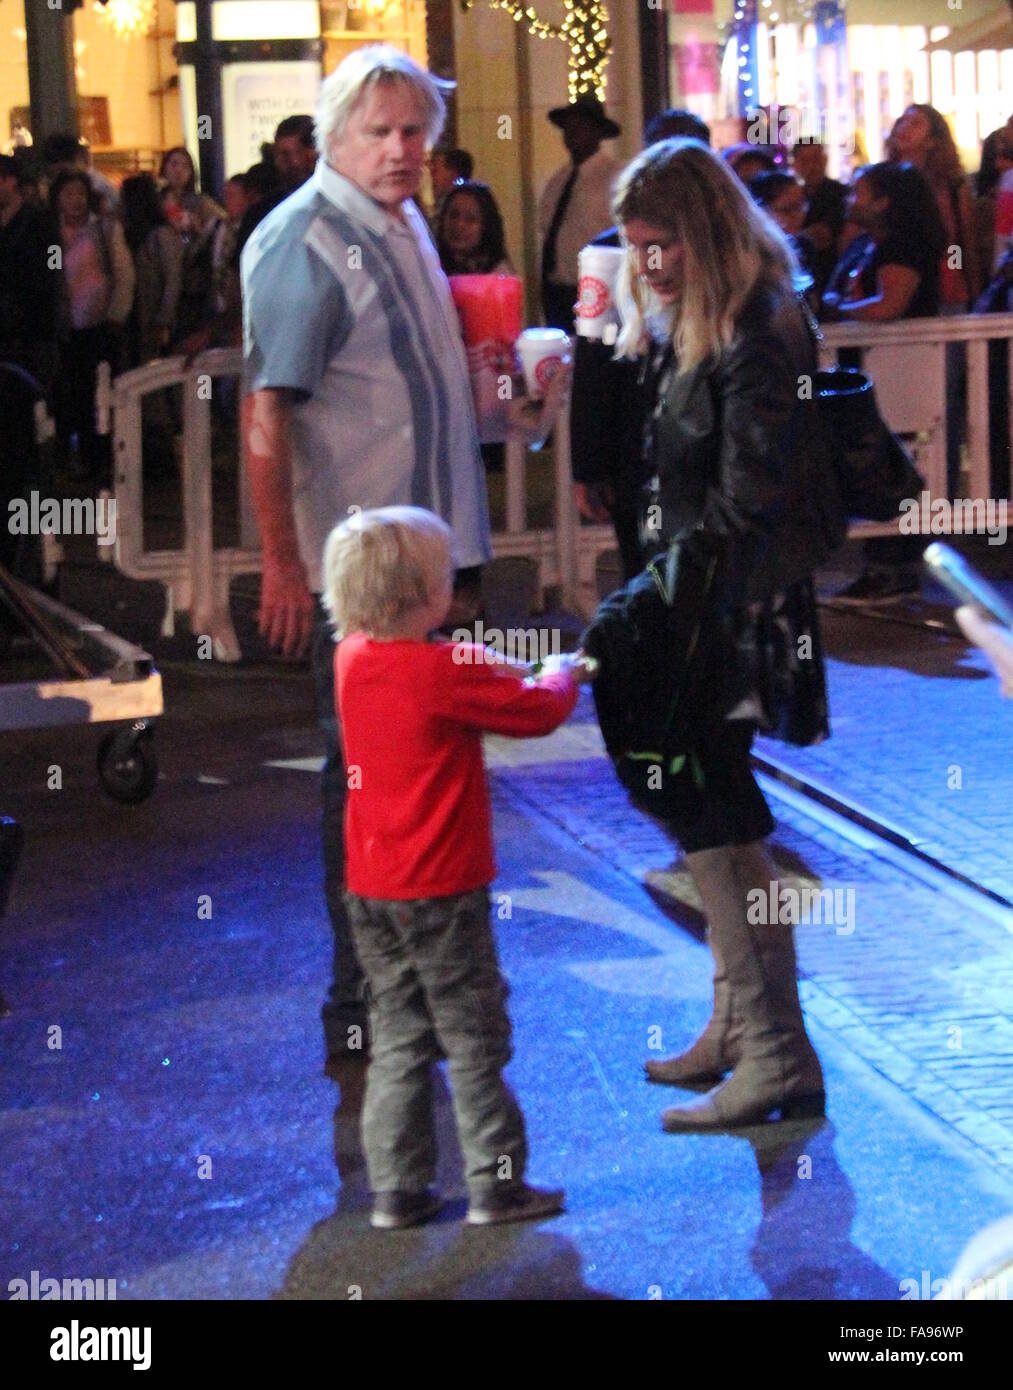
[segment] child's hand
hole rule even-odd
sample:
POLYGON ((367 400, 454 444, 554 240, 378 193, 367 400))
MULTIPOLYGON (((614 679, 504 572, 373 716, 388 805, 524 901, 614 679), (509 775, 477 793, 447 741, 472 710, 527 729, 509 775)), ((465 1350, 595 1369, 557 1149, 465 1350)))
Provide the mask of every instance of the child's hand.
POLYGON ((600 669, 599 661, 588 655, 582 650, 578 650, 572 657, 573 667, 571 673, 576 683, 583 684, 592 682, 598 674, 600 669))
POLYGON ((582 684, 593 680, 598 673, 599 665, 595 659, 586 655, 582 650, 578 652, 550 657, 537 668, 536 677, 562 673, 568 674, 575 684, 582 684))

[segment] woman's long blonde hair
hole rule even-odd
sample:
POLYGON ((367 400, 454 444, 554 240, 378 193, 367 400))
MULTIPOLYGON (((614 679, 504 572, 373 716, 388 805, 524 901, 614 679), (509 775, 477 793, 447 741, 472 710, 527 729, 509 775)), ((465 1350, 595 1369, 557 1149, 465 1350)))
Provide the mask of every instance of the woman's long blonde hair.
MULTIPOLYGON (((708 147, 693 139, 675 138, 652 145, 623 170, 613 196, 613 213, 621 227, 635 218, 670 232, 683 248, 683 293, 673 312, 673 343, 681 372, 719 353, 731 343, 741 310, 760 283, 792 289, 801 274, 795 254, 784 234, 754 202, 733 172, 708 147)), ((618 296, 623 325, 615 348, 618 356, 633 356, 644 350, 647 338, 645 319, 651 292, 640 280, 633 254, 629 253, 619 282, 618 296)))

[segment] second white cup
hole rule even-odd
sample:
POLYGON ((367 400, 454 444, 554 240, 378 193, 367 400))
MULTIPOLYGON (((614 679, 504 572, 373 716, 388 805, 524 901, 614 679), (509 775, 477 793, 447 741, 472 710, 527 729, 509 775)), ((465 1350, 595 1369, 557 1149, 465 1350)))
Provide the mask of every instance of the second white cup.
POLYGON ((624 248, 589 245, 580 252, 578 260, 579 283, 576 310, 576 331, 578 335, 599 340, 616 334, 608 332, 619 325, 619 315, 615 300, 616 287, 626 254, 624 248))
POLYGON ((570 348, 570 337, 561 330, 553 328, 529 328, 523 332, 517 341, 516 347, 523 371, 527 393, 532 397, 542 396, 552 378, 560 368, 570 348))

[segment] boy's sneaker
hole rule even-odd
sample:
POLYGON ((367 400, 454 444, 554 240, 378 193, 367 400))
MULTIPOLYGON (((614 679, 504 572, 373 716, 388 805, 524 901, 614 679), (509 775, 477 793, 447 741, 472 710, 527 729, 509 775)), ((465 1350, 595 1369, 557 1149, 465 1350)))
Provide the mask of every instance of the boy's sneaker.
POLYGON ((566 1193, 562 1190, 543 1190, 522 1183, 491 1190, 488 1194, 472 1202, 467 1213, 467 1223, 474 1225, 498 1224, 538 1219, 555 1215, 562 1211, 566 1193))
POLYGON ((371 1223, 374 1228, 388 1230, 405 1229, 422 1223, 430 1219, 441 1209, 441 1199, 431 1188, 420 1191, 397 1191, 383 1192, 375 1194, 371 1223))

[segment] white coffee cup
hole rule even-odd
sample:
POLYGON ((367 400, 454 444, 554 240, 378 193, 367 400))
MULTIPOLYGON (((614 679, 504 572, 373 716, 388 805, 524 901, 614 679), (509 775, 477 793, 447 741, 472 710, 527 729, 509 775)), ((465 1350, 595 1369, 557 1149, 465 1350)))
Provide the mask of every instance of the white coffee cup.
POLYGON ((578 261, 578 296, 576 308, 576 333, 586 338, 615 340, 615 331, 620 323, 616 302, 616 286, 627 253, 623 248, 591 245, 580 250, 578 261))
POLYGON ((516 348, 523 370, 527 394, 532 397, 542 396, 552 378, 560 368, 571 347, 569 336, 563 330, 552 328, 529 328, 523 332, 517 341, 516 348))

